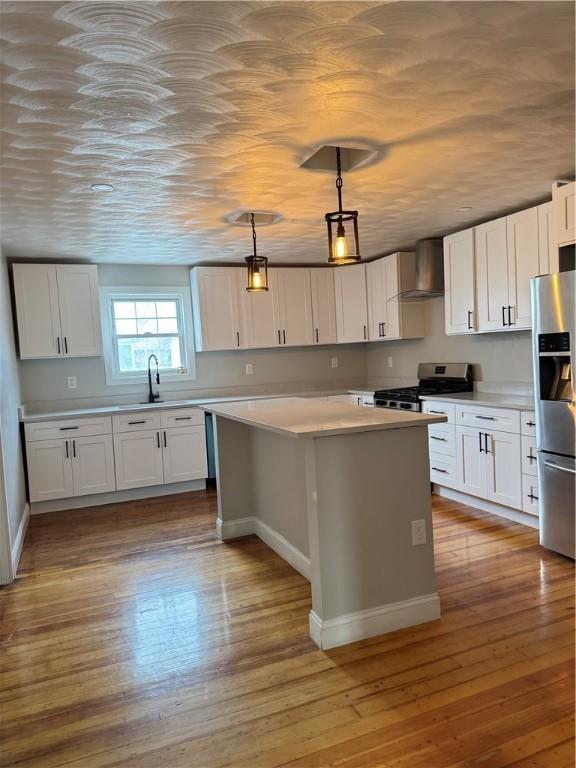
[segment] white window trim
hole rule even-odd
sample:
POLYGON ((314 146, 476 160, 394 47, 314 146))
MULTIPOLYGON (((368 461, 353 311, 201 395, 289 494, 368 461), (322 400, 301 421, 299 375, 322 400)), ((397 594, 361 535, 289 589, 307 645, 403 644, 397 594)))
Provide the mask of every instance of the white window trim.
POLYGON ((100 288, 100 301, 106 383, 110 385, 128 386, 132 384, 142 384, 148 382, 147 373, 132 374, 122 373, 118 371, 113 339, 113 323, 111 313, 111 299, 140 297, 145 298, 151 296, 166 298, 178 298, 181 302, 183 326, 183 351, 185 358, 186 372, 181 374, 173 373, 161 373, 161 384, 167 382, 180 382, 196 379, 196 371, 192 308, 190 290, 182 285, 177 287, 107 286, 100 288))

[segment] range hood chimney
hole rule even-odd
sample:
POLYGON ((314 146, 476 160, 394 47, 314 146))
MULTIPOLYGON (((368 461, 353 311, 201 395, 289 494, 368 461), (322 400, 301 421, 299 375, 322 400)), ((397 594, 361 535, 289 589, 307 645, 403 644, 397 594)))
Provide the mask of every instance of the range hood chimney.
POLYGON ((417 243, 415 251, 415 283, 412 289, 400 292, 399 297, 403 300, 424 300, 444 295, 443 240, 439 238, 422 240, 417 243))

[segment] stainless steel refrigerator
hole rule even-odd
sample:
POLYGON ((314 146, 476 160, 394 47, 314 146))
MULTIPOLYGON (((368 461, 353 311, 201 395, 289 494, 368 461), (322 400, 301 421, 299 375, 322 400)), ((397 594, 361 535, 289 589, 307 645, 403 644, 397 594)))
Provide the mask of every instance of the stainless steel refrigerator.
POLYGON ((576 405, 574 398, 575 347, 576 343, 575 272, 571 271, 535 278, 531 281, 532 297, 533 359, 534 365, 540 520, 540 541, 543 546, 571 558, 575 558, 576 478, 576 405))

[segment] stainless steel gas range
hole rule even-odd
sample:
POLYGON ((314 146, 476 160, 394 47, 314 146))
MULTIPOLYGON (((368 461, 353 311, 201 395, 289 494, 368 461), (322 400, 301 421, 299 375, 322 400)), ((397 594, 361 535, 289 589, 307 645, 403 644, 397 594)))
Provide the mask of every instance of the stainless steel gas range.
POLYGON ((424 396, 448 394, 471 391, 473 387, 472 366, 468 363, 419 363, 417 373, 419 384, 416 386, 385 390, 379 390, 375 392, 375 406, 379 407, 415 411, 422 411, 421 398, 424 396))

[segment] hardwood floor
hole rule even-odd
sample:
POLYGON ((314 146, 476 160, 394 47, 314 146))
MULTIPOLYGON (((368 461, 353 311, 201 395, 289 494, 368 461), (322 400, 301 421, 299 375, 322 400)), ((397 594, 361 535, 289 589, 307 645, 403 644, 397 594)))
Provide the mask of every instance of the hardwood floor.
POLYGON ((539 548, 535 531, 449 501, 434 499, 436 555, 443 615, 440 621, 321 653, 308 637, 309 584, 255 537, 224 544, 214 537, 215 494, 203 492, 32 518, 17 582, 1 590, 0 766, 99 768, 106 766, 165 768, 370 766, 383 768, 574 767, 573 678, 573 568, 570 562, 539 548))

